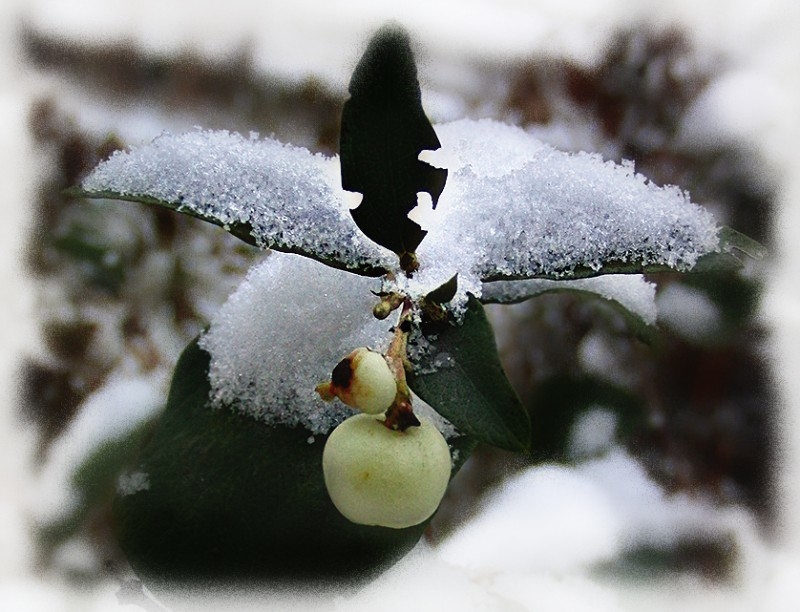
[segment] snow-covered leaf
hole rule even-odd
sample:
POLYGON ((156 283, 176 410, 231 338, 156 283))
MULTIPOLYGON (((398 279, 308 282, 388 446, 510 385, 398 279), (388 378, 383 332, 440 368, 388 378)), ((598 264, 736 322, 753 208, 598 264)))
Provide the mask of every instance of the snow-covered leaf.
POLYGON ((707 254, 700 258, 693 270, 697 272, 728 272, 740 270, 748 261, 759 261, 765 259, 768 253, 766 247, 753 239, 727 226, 722 226, 719 232, 719 247, 718 251, 707 254))
POLYGON ((409 387, 452 423, 460 431, 480 441, 505 449, 518 451, 528 448, 530 435, 530 424, 524 408, 505 375, 499 360, 493 332, 479 301, 471 296, 461 325, 448 325, 434 341, 432 350, 409 376, 409 387))
POLYGON ((482 303, 513 304, 547 293, 570 293, 578 295, 599 297, 603 299, 624 316, 633 332, 642 340, 649 340, 657 319, 657 310, 655 300, 655 284, 648 282, 640 275, 608 275, 581 279, 556 281, 547 279, 534 279, 515 281, 496 281, 483 284, 482 303))
POLYGON ((658 187, 634 172, 632 164, 618 165, 587 153, 571 154, 555 150, 519 128, 487 120, 477 121, 464 120, 437 126, 442 148, 423 155, 424 159, 449 170, 448 182, 436 210, 425 216, 424 226, 430 233, 418 252, 420 271, 415 280, 423 294, 459 273, 460 292, 479 294, 481 281, 539 278, 564 279, 623 272, 628 273, 655 270, 689 270, 705 255, 720 249, 719 229, 710 212, 689 201, 687 194, 674 187, 658 187))
POLYGON ((359 228, 372 240, 400 255, 414 252, 426 234, 419 225, 408 217, 408 213, 417 206, 417 194, 424 191, 430 194, 434 208, 445 184, 448 171, 433 167, 417 159, 421 151, 438 149, 440 144, 435 132, 423 111, 416 68, 407 33, 395 27, 385 27, 374 36, 354 72, 349 87, 350 97, 343 108, 340 145, 342 185, 345 190, 361 193, 364 197, 352 214, 359 228))
MULTIPOLYGON (((450 171, 437 208, 419 217, 429 234, 417 251, 420 267, 412 279, 396 274, 394 285, 385 287, 420 299, 458 274, 458 288, 454 304, 457 311, 465 306, 467 292, 480 297, 484 282, 537 278, 564 280, 608 274, 701 269, 728 269, 739 264, 740 253, 760 254, 762 247, 731 230, 719 228, 709 212, 690 201, 685 193, 674 187, 658 187, 634 172, 631 164, 618 165, 591 154, 568 154, 551 148, 520 129, 493 121, 461 121, 436 127, 443 148, 423 153, 423 158, 450 171)), ((354 222, 345 203, 346 194, 338 184, 338 161, 269 140, 247 139, 227 132, 195 132, 178 136, 164 136, 147 145, 127 153, 119 153, 97 167, 82 183, 82 192, 93 197, 111 197, 159 203, 217 223, 257 246, 302 254, 332 266, 369 275, 398 270, 396 257, 364 236, 354 222)))
POLYGON ((336 160, 312 154, 305 149, 283 144, 273 139, 248 138, 225 131, 208 132, 199 130, 176 136, 165 134, 150 143, 127 152, 118 152, 93 170, 74 193, 85 197, 118 199, 161 205, 219 225, 241 239, 256 246, 305 255, 334 267, 370 276, 378 276, 396 262, 392 254, 374 244, 361 233, 350 215, 340 187, 336 160))

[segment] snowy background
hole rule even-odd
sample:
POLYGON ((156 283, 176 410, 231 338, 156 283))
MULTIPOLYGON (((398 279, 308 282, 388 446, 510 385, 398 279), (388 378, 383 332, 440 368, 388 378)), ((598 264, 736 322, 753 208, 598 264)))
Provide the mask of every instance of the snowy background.
MULTIPOLYGON (((42 479, 34 469, 36 433, 17 420, 17 379, 21 356, 47 358, 37 326, 42 300, 42 287, 22 270, 21 258, 33 220, 29 212, 48 158, 33 141, 28 125, 33 101, 52 95, 100 133, 113 123, 122 137, 148 140, 167 128, 181 127, 181 117, 155 115, 146 108, 97 109, 80 96, 79 85, 32 68, 20 54, 19 35, 23 27, 51 36, 94 43, 127 41, 157 55, 191 51, 212 59, 249 51, 256 72, 297 84, 312 76, 333 91, 341 94, 368 34, 390 17, 408 26, 420 50, 421 76, 427 110, 438 121, 455 119, 467 113, 491 116, 495 108, 471 109, 464 103, 492 82, 480 67, 508 63, 535 53, 549 53, 587 65, 596 62, 615 27, 645 22, 656 27, 681 24, 701 57, 725 54, 726 67, 685 122, 686 138, 699 143, 743 139, 761 155, 778 188, 771 274, 759 313, 770 330, 768 356, 779 405, 778 528, 769 535, 758 529, 749 513, 737 507, 720 510, 697 499, 666 495, 621 448, 573 467, 545 466, 519 474, 475 517, 435 550, 422 546, 377 584, 356 593, 343 593, 330 598, 287 596, 294 605, 324 609, 581 609, 592 610, 682 609, 788 610, 800 600, 800 383, 795 373, 800 369, 800 205, 800 160, 795 152, 800 135, 800 8, 788 0, 761 3, 729 2, 526 1, 409 2, 397 13, 386 3, 330 3, 174 2, 5 2, 0 9, 0 158, 4 189, 2 331, 0 361, 4 405, 0 414, 0 610, 100 610, 135 609, 117 605, 113 580, 81 591, 59 574, 34 571, 35 551, 28 527, 31 513, 40 511, 42 479), (734 541, 743 558, 731 580, 713 583, 692 575, 669 575, 654 583, 621 582, 585 570, 639 544, 669 540, 682 531, 722 534, 734 541), (575 521, 587 507, 593 508, 595 521, 575 521), (534 548, 520 544, 520 532, 541 544, 534 548)), ((165 382, 157 367, 151 380, 143 380, 130 410, 151 411, 158 401, 148 394, 165 382)), ((77 438, 114 425, 87 418, 73 429, 77 438)), ((124 400, 131 386, 115 387, 112 379, 98 403, 124 400)), ((279 137, 303 145, 303 130, 289 125, 279 137)), ((253 609, 273 609, 287 602, 269 593, 253 609)), ((180 340, 165 332, 163 342, 180 347, 180 340)), ((561 143, 588 149, 597 143, 588 138, 586 143, 561 143)), ((604 418, 600 411, 589 429, 598 430, 604 418)), ((61 452, 66 462, 73 447, 66 444, 61 452)))

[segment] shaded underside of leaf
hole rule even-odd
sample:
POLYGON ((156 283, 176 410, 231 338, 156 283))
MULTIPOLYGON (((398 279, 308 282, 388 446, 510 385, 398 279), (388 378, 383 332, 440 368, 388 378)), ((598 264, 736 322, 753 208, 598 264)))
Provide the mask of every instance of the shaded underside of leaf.
MULTIPOLYGON (((727 226, 722 226, 719 231, 718 251, 706 253, 700 256, 692 268, 683 271, 688 273, 723 272, 735 272, 742 269, 748 261, 758 261, 767 257, 767 250, 763 245, 743 234, 727 226)), ((495 272, 482 276, 482 282, 513 281, 535 279, 545 279, 561 281, 589 278, 613 274, 646 274, 673 273, 677 271, 674 267, 664 264, 644 263, 633 259, 628 261, 607 260, 599 267, 580 266, 566 270, 556 269, 542 273, 528 274, 509 274, 501 272, 495 272)))
POLYGON ((451 301, 456 295, 458 287, 458 275, 456 274, 448 281, 424 296, 424 300, 431 303, 443 305, 451 301))
POLYGON ((257 238, 250 223, 224 221, 218 216, 203 213, 197 210, 185 207, 183 203, 162 200, 147 195, 125 194, 108 191, 86 191, 79 188, 65 189, 65 194, 71 197, 81 197, 91 199, 104 199, 139 203, 163 207, 218 226, 237 238, 250 245, 259 248, 268 248, 276 251, 304 256, 334 268, 369 277, 379 277, 386 273, 386 268, 365 262, 354 262, 342 257, 334 250, 315 250, 286 244, 277 238, 266 241, 257 238))
POLYGON ((527 414, 506 376, 500 363, 492 328, 479 301, 471 296, 461 325, 448 325, 433 342, 435 350, 409 377, 409 385, 418 395, 452 423, 460 431, 482 442, 512 451, 524 450, 529 446, 530 426, 527 414))
POLYGON ((71 194, 88 197, 120 199, 164 206, 223 227, 241 239, 256 246, 300 254, 355 273, 371 272, 396 267, 394 255, 364 236, 351 216, 340 185, 338 160, 314 154, 304 148, 288 145, 271 138, 247 137, 232 132, 196 130, 177 135, 164 134, 150 142, 127 151, 117 151, 91 171, 71 194))
POLYGON ((540 291, 518 296, 512 300, 505 300, 481 299, 482 304, 516 304, 546 294, 568 294, 580 299, 593 300, 599 299, 624 318, 631 333, 637 338, 647 344, 652 344, 656 340, 658 332, 655 319, 644 318, 640 313, 619 301, 589 290, 568 287, 569 283, 565 282, 562 286, 554 286, 540 291))
POLYGON ((417 192, 429 192, 435 208, 446 181, 447 170, 433 167, 417 158, 422 151, 439 149, 440 144, 435 132, 424 113, 415 64, 407 33, 395 27, 385 27, 374 36, 354 72, 349 88, 351 96, 343 107, 340 146, 342 188, 363 194, 362 202, 352 213, 357 225, 370 239, 400 255, 414 252, 426 233, 417 223, 408 218, 408 213, 417 206, 417 192))

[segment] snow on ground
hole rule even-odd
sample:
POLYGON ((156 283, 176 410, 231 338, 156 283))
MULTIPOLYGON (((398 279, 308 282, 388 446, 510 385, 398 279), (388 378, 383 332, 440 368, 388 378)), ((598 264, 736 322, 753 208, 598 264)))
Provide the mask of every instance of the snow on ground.
MULTIPOLYGON (((544 467, 530 471, 502 490, 476 521, 465 526, 438 552, 421 547, 379 582, 354 595, 260 600, 251 609, 281 609, 285 603, 340 610, 445 609, 695 610, 785 610, 800 605, 800 477, 800 311, 800 172, 800 160, 794 153, 800 134, 796 110, 800 107, 800 45, 796 39, 799 6, 788 0, 757 3, 676 1, 669 4, 618 0, 591 2, 548 0, 538 3, 473 1, 469 2, 406 3, 399 17, 413 32, 424 52, 422 80, 441 84, 440 90, 479 88, 480 82, 463 64, 474 57, 512 57, 530 50, 550 49, 590 62, 612 24, 630 22, 643 15, 660 25, 681 17, 705 50, 720 48, 730 53, 740 68, 710 90, 685 128, 685 138, 727 138, 745 135, 766 157, 783 181, 777 225, 775 272, 763 305, 763 316, 774 330, 771 356, 784 409, 781 425, 784 459, 778 485, 785 501, 782 530, 774 543, 764 543, 746 517, 734 511, 707 515, 702 503, 669 499, 642 479, 635 464, 618 452, 571 469, 544 467), (532 519, 518 502, 538 489, 563 502, 541 510, 545 520, 556 520, 561 510, 581 511, 580 500, 593 504, 599 517, 593 531, 583 534, 590 546, 579 554, 601 559, 626 544, 619 531, 620 510, 645 533, 658 533, 676 519, 672 513, 643 515, 636 487, 646 490, 660 510, 683 504, 679 527, 696 528, 698 520, 732 532, 745 552, 745 561, 734 584, 710 587, 692 575, 645 587, 599 579, 584 572, 580 556, 563 558, 559 568, 531 565, 522 569, 468 566, 483 550, 472 544, 463 556, 454 553, 459 543, 486 537, 482 525, 495 512, 516 522, 532 519)), ((60 3, 54 0, 3 3, 0 15, 0 122, 4 136, 0 143, 5 201, 3 232, 3 285, 0 372, 5 393, 0 426, 0 610, 100 610, 133 609, 115 604, 113 583, 92 592, 75 592, 54 579, 31 572, 25 508, 30 495, 31 436, 14 422, 13 390, 17 354, 36 351, 31 282, 19 276, 18 259, 25 227, 31 223, 18 203, 28 201, 37 169, 25 129, 27 108, 33 89, 43 86, 22 71, 14 56, 13 31, 20 10, 32 23, 69 36, 112 40, 130 38, 162 51, 198 46, 209 54, 230 53, 248 39, 255 47, 260 68, 296 76, 311 72, 343 87, 369 31, 395 12, 388 3, 341 3, 336 9, 307 0, 285 4, 236 1, 224 3, 165 3, 160 1, 60 3)), ((496 539, 484 545, 497 547, 506 538, 512 547, 519 544, 493 520, 488 528, 498 529, 496 539)), ((443 115, 453 100, 438 98, 443 115)))

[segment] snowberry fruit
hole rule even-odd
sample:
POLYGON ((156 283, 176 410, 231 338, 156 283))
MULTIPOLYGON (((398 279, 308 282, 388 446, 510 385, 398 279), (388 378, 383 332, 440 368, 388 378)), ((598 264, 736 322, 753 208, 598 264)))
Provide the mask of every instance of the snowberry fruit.
POLYGON ((354 523, 395 528, 409 527, 423 522, 436 511, 448 485, 451 472, 451 460, 448 446, 442 435, 430 421, 420 418, 420 425, 401 431, 386 428, 382 418, 366 414, 358 414, 347 419, 332 432, 326 443, 323 454, 323 471, 326 487, 332 501, 341 514, 354 523))
POLYGON ((323 383, 317 386, 317 391, 326 402, 336 396, 346 404, 369 414, 379 414, 385 412, 394 402, 397 392, 397 383, 385 358, 381 354, 363 347, 355 350, 339 362, 332 372, 332 380, 328 383, 323 383))

